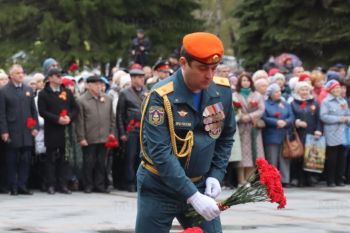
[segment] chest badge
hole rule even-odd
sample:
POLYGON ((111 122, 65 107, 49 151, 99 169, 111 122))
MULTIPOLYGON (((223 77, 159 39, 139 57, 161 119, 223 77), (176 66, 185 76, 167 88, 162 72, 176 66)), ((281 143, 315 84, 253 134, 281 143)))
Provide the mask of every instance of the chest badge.
POLYGON ((203 116, 203 122, 205 131, 207 131, 210 137, 216 139, 220 136, 222 124, 225 118, 225 116, 223 106, 221 102, 220 102, 213 105, 208 106, 204 109, 203 116))
POLYGON ((182 117, 188 116, 186 115, 189 113, 183 110, 181 110, 179 111, 178 112, 179 116, 182 117))

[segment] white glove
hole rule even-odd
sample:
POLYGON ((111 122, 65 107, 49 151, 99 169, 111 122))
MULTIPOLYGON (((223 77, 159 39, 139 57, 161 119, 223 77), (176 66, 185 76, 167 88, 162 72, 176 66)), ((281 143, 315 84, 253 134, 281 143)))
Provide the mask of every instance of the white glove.
POLYGON ((210 177, 209 176, 206 180, 206 184, 205 195, 206 195, 215 199, 216 198, 218 197, 221 192, 221 187, 219 182, 216 178, 210 177))
POLYGON ((195 194, 193 194, 189 199, 188 197, 187 203, 190 203, 193 207, 197 213, 204 217, 205 220, 210 221, 214 219, 220 215, 220 211, 215 200, 208 196, 204 195, 197 191, 195 194))

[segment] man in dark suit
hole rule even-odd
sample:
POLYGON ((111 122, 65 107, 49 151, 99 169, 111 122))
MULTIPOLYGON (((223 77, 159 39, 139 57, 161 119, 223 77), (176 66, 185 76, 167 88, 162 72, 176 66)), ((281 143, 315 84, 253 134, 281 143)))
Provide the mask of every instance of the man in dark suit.
POLYGON ((71 191, 67 188, 67 184, 69 173, 69 162, 66 156, 66 136, 65 132, 68 125, 77 117, 78 111, 78 106, 71 91, 62 85, 62 75, 60 70, 56 68, 53 68, 48 71, 47 79, 48 81, 43 90, 39 92, 38 101, 38 107, 40 115, 44 118, 45 122, 44 127, 44 137, 47 157, 45 169, 48 191, 49 195, 55 193, 56 178, 58 182, 57 185, 62 193, 71 194, 71 191))
POLYGON ((24 73, 23 69, 20 65, 16 64, 11 67, 9 72, 10 76, 10 82, 0 90, 0 124, 1 138, 6 144, 6 155, 7 171, 9 186, 11 190, 11 195, 23 194, 30 195, 33 193, 27 189, 27 182, 29 174, 32 148, 33 146, 33 138, 38 134, 38 128, 37 124, 30 126, 27 123, 28 119, 31 118, 38 122, 38 118, 34 100, 34 94, 31 88, 23 84, 24 73))

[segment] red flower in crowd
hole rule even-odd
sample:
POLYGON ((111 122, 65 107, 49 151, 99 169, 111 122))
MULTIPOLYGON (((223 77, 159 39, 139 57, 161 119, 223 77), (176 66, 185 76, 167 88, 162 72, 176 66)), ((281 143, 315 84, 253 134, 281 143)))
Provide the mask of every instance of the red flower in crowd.
POLYGON ((258 102, 256 101, 251 101, 250 104, 251 107, 256 108, 258 107, 258 102))
POLYGON ((37 122, 34 118, 30 117, 27 119, 26 125, 28 129, 33 129, 37 123, 37 122))
POLYGON ((256 161, 257 168, 259 173, 260 181, 261 184, 265 186, 267 190, 267 194, 270 199, 271 204, 272 203, 277 203, 279 204, 278 208, 284 208, 286 205, 286 199, 282 185, 280 179, 281 179, 279 171, 272 165, 268 163, 265 159, 259 157, 256 161))
POLYGON ((63 111, 62 109, 59 115, 60 117, 64 117, 68 115, 68 113, 67 109, 63 109, 63 111))
POLYGON ((188 228, 181 232, 179 233, 203 233, 203 230, 201 228, 197 227, 191 227, 193 228, 188 228))
POLYGON ((306 100, 304 101, 300 104, 300 108, 303 109, 307 106, 307 101, 306 100))
POLYGON ((77 70, 78 69, 78 65, 75 63, 73 63, 73 65, 72 63, 68 69, 69 71, 73 72, 77 70))
POLYGON ((279 118, 280 118, 281 114, 281 112, 275 112, 274 115, 274 117, 279 118))
POLYGON ((233 106, 236 108, 242 108, 242 104, 239 102, 233 101, 233 106))
POLYGON ((115 138, 114 136, 110 135, 108 138, 107 143, 106 141, 105 146, 107 149, 111 149, 119 147, 119 143, 115 138))
POLYGON ((140 122, 138 121, 133 120, 135 119, 131 119, 129 122, 129 123, 127 127, 126 132, 129 133, 136 127, 136 128, 140 128, 140 122))

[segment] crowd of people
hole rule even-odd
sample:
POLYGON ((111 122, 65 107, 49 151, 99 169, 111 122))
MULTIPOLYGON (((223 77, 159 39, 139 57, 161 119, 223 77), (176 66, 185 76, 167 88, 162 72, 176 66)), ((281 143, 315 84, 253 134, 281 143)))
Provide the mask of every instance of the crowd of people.
POLYGON ((324 72, 320 67, 313 70, 306 70, 301 66, 293 67, 292 58, 287 56, 282 67, 272 62, 265 65, 263 69, 253 73, 243 72, 237 75, 229 72, 221 73, 220 69, 228 69, 224 66, 218 68, 218 75, 225 76, 230 79, 233 92, 233 104, 236 114, 237 127, 236 138, 227 172, 225 184, 228 187, 250 183, 248 179, 254 168, 254 163, 257 157, 264 157, 280 170, 282 183, 284 187, 296 186, 301 187, 322 184, 324 180, 329 187, 343 186, 350 181, 350 160, 348 156, 348 138, 347 129, 350 125, 349 96, 349 77, 343 64, 337 64, 324 72), (299 146, 304 149, 295 157, 291 158, 285 149, 288 145, 287 141, 300 141, 299 146))
MULTIPOLYGON (((57 191, 67 194, 77 190, 82 190, 86 193, 97 192, 108 193, 114 188, 135 192, 136 188, 135 177, 137 168, 140 163, 140 140, 139 136, 142 102, 157 82, 168 77, 179 69, 176 56, 170 56, 169 60, 159 62, 152 67, 142 65, 135 63, 127 69, 113 68, 109 78, 104 77, 97 71, 87 71, 77 72, 77 67, 64 74, 55 58, 49 58, 44 61, 42 73, 26 75, 21 65, 17 64, 12 65, 8 73, 0 71, 0 129, 1 133, 0 154, 0 192, 13 195, 24 194, 33 195, 29 188, 38 188, 51 195, 57 191)), ((230 66, 223 64, 218 65, 215 76, 229 79, 232 90, 232 106, 235 110, 237 128, 235 140, 223 185, 230 188, 249 184, 249 176, 254 171, 255 161, 258 157, 264 157, 280 170, 283 186, 313 186, 322 181, 326 181, 329 187, 342 186, 350 182, 350 161, 348 155, 346 131, 350 124, 348 85, 350 81, 344 65, 338 64, 323 72, 320 68, 308 71, 301 66, 293 67, 291 59, 287 57, 282 67, 272 63, 265 65, 263 69, 252 73, 232 70, 230 66), (315 140, 325 139, 325 159, 321 160, 321 168, 312 172, 306 168, 304 155, 291 159, 283 155, 286 138, 293 138, 293 131, 297 134, 306 151, 307 138, 311 136, 315 140)), ((318 152, 322 153, 322 147, 318 152)))

